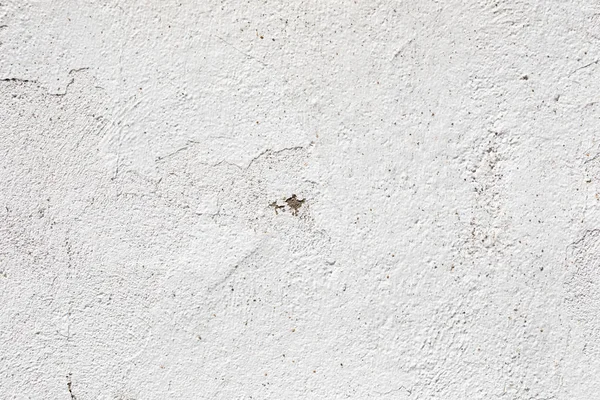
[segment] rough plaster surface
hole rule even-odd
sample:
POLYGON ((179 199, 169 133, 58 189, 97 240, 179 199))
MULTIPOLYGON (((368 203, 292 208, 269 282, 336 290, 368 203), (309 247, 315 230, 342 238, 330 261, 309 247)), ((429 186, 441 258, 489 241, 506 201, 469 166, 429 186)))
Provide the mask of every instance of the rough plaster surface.
POLYGON ((600 3, 593 1, 474 0, 364 1, 54 1, 0 0, 0 399, 345 399, 597 399, 600 392, 600 49, 600 3))

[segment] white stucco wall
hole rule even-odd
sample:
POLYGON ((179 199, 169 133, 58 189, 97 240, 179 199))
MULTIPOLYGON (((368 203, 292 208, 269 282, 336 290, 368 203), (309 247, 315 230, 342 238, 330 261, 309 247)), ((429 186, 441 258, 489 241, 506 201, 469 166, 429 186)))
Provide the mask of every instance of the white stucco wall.
POLYGON ((600 399, 600 5, 597 1, 471 0, 356 1, 40 0, 0 0, 0 399, 118 400, 209 399, 600 399))

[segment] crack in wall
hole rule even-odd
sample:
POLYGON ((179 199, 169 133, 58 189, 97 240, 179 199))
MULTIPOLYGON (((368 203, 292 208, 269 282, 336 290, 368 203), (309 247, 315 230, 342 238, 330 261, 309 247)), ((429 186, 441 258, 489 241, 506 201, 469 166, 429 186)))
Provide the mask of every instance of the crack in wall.
MULTIPOLYGON (((14 77, 8 77, 6 78, 1 78, 0 82, 12 82, 26 84, 35 84, 39 86, 41 85, 39 79, 30 79, 14 77)), ((67 95, 69 87, 75 82, 75 78, 71 77, 68 83, 66 84, 63 92, 55 93, 46 92, 46 95, 51 96, 57 97, 61 97, 67 95)), ((71 76, 72 74, 91 69, 88 67, 83 67, 81 68, 77 68, 69 70, 67 76, 71 76)))
POLYGON ((71 399, 72 400, 76 400, 76 397, 73 392, 72 387, 72 375, 70 372, 67 376, 67 386, 71 399))

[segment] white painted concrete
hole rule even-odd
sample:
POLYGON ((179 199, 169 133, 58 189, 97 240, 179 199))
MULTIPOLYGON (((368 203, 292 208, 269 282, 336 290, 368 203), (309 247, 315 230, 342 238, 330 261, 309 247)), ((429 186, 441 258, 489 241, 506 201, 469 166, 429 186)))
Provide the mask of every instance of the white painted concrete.
POLYGON ((600 3, 593 1, 433 1, 147 1, 1 0, 0 11, 0 399, 537 399, 596 399, 600 391, 600 63, 600 3))

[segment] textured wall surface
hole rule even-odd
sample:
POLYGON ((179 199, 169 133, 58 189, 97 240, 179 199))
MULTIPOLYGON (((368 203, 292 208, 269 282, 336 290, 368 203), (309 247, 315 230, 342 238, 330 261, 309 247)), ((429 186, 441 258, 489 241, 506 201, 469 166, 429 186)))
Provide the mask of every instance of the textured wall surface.
POLYGON ((597 399, 600 385, 600 2, 587 0, 236 1, 160 0, 0 0, 0 399, 118 400, 209 399, 597 399))

